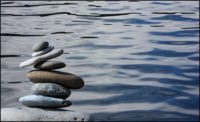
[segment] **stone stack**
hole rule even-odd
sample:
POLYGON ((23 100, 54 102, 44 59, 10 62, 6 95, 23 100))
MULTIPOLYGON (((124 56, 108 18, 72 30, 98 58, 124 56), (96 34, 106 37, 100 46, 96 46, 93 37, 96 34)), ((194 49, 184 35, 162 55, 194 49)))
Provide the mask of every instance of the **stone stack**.
POLYGON ((63 49, 56 49, 47 42, 41 42, 35 44, 32 49, 34 51, 32 55, 32 58, 28 60, 21 63, 20 62, 20 67, 25 67, 33 65, 36 70, 33 70, 27 73, 27 75, 28 79, 35 83, 32 87, 31 90, 33 94, 33 95, 24 96, 19 99, 19 103, 20 102, 24 105, 29 107, 46 108, 58 108, 67 107, 71 105, 72 103, 65 99, 69 97, 71 93, 70 89, 78 89, 84 86, 84 82, 82 78, 76 75, 64 72, 56 71, 54 70, 58 69, 63 68, 66 66, 64 62, 49 60, 55 58, 63 54, 63 49))

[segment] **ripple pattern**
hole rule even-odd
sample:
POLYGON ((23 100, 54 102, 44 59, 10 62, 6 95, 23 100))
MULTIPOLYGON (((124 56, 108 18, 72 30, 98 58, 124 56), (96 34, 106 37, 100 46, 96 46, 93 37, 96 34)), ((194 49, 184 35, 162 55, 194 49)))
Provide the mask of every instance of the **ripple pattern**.
POLYGON ((56 47, 64 49, 64 56, 57 58, 67 64, 67 68, 60 69, 64 71, 79 74, 85 81, 85 87, 79 90, 73 91, 73 94, 68 98, 74 104, 67 109, 76 110, 91 113, 97 121, 116 121, 133 120, 138 121, 153 120, 157 121, 168 120, 191 121, 198 120, 199 116, 199 6, 198 1, 111 1, 97 1, 93 2, 75 1, 11 1, 7 2, 1 2, 1 94, 1 107, 21 106, 18 102, 18 98, 29 93, 32 83, 28 81, 25 75, 32 67, 25 69, 18 68, 19 63, 31 57, 31 48, 34 43, 42 41, 48 41, 56 47))

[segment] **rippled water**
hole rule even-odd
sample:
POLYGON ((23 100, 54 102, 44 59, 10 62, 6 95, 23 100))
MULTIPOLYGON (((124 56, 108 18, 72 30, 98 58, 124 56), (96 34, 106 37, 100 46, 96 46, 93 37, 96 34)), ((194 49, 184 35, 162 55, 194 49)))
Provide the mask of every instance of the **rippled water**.
POLYGON ((199 62, 198 64, 199 56, 199 8, 198 1, 193 2, 187 1, 171 1, 165 2, 159 1, 121 2, 107 2, 103 1, 99 2, 82 2, 78 1, 74 2, 55 1, 49 2, 42 2, 38 1, 32 2, 19 1, 17 2, 2 2, 1 7, 1 93, 1 107, 23 106, 17 102, 19 97, 30 94, 30 89, 33 84, 26 77, 26 72, 33 69, 32 67, 24 68, 19 68, 19 63, 31 57, 31 47, 35 42, 48 41, 57 48, 64 48, 65 54, 54 60, 60 60, 67 63, 67 67, 60 70, 80 75, 85 81, 85 87, 79 90, 73 90, 72 94, 68 99, 72 101, 73 105, 65 109, 83 111, 93 114, 96 120, 197 120, 199 116, 199 62))

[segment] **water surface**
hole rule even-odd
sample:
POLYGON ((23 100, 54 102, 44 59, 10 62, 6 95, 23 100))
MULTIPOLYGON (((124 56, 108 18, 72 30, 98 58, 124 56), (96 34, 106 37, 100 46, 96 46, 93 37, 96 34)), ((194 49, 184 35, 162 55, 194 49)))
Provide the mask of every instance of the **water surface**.
POLYGON ((54 1, 49 2, 35 1, 16 1, 12 2, 2 2, 1 7, 1 93, 1 107, 10 107, 23 106, 17 101, 20 96, 31 94, 30 89, 33 84, 26 77, 26 73, 34 67, 23 68, 19 68, 19 63, 30 58, 32 53, 31 48, 34 43, 42 41, 48 41, 57 48, 63 48, 65 53, 61 56, 55 59, 66 63, 67 67, 59 70, 80 75, 85 81, 85 87, 79 90, 73 90, 71 95, 68 99, 74 104, 66 109, 81 111, 93 114, 95 120, 198 120, 199 114, 199 49, 199 6, 198 1, 193 2, 187 1, 171 1, 165 2, 159 1, 121 2, 107 2, 103 1, 97 2, 83 2, 78 1, 74 2, 54 1))

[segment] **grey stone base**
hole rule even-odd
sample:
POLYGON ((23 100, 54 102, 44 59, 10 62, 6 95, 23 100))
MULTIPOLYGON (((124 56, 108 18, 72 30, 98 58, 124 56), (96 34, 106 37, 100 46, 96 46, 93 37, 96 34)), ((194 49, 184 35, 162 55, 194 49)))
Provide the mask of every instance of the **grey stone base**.
POLYGON ((33 108, 24 107, 20 108, 2 108, 1 111, 1 121, 93 121, 93 119, 89 116, 91 115, 81 112, 73 111, 69 110, 59 109, 45 109, 33 108))

